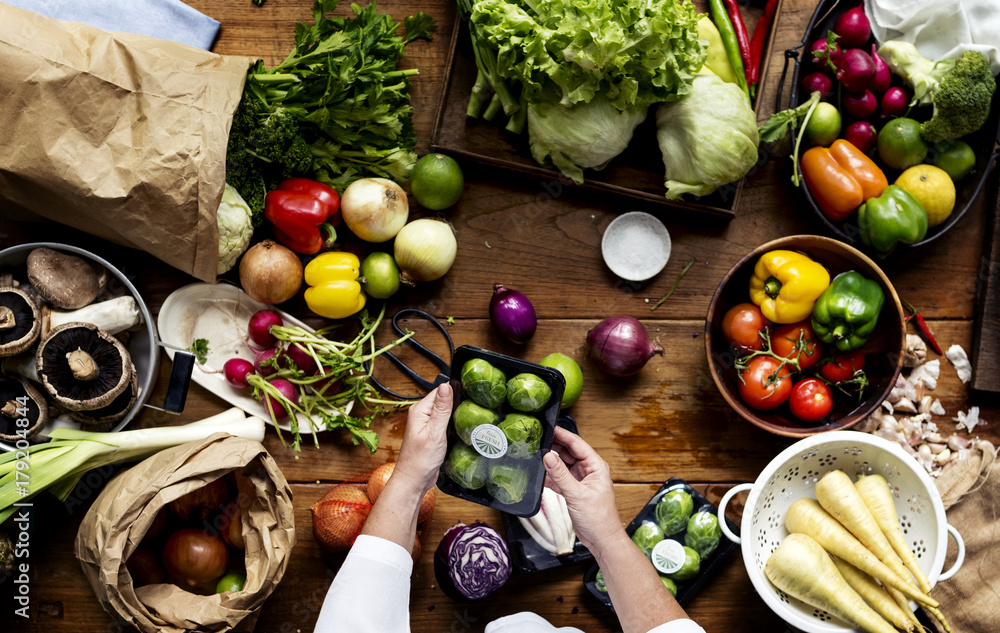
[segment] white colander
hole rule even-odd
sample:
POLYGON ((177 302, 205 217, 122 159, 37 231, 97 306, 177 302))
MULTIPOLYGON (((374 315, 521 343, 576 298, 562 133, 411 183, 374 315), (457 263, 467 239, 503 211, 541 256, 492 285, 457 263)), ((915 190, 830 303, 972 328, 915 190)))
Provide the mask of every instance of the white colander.
POLYGON ((784 516, 790 505, 801 497, 815 498, 814 485, 827 472, 840 469, 853 478, 859 474, 880 474, 886 479, 893 494, 902 529, 931 584, 951 578, 963 564, 965 552, 964 543, 956 528, 947 524, 941 498, 931 478, 917 462, 894 443, 872 435, 851 431, 836 431, 812 436, 795 443, 772 460, 753 484, 741 484, 728 491, 719 504, 719 517, 724 516, 725 508, 735 494, 749 489, 741 526, 742 539, 731 532, 723 520, 719 523, 727 538, 741 544, 744 563, 753 586, 769 607, 786 622, 796 628, 811 633, 848 633, 854 629, 839 619, 787 595, 773 586, 763 572, 768 558, 788 533, 784 526, 784 516), (952 568, 942 574, 946 551, 946 533, 951 533, 958 545, 957 559, 952 568))

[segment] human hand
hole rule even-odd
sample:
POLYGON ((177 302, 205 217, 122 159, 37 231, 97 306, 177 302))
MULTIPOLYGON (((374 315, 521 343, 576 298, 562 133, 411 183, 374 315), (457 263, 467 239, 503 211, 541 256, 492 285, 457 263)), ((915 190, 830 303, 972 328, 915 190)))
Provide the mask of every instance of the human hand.
POLYGON ((445 458, 447 446, 447 428, 453 408, 453 390, 448 382, 442 384, 409 409, 402 445, 393 476, 406 480, 422 494, 434 486, 439 469, 445 458))
POLYGON ((594 553, 625 535, 616 507, 613 484, 608 465, 589 444, 577 435, 557 426, 551 450, 542 458, 547 472, 545 485, 564 496, 575 531, 582 544, 594 553))

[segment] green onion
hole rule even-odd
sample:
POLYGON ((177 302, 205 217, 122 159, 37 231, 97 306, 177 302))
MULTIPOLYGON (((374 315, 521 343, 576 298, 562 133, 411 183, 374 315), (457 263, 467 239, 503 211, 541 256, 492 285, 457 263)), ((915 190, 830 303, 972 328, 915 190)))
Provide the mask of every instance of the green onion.
POLYGON ((67 428, 58 428, 49 433, 50 442, 33 446, 26 451, 13 451, 0 455, 0 525, 15 512, 13 504, 26 501, 50 487, 62 500, 68 496, 76 482, 89 471, 106 465, 143 459, 161 450, 189 442, 201 440, 220 432, 262 442, 266 423, 260 418, 246 416, 240 409, 234 408, 216 415, 187 425, 141 429, 112 433, 99 433, 67 428))

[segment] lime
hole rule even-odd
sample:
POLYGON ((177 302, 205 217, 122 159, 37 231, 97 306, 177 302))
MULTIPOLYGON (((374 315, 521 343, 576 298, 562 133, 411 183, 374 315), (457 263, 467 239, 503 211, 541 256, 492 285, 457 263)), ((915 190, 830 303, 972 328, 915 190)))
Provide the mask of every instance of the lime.
POLYGON ((437 211, 445 209, 455 204, 461 196, 464 186, 464 179, 461 169, 455 160, 442 154, 429 154, 420 159, 413 168, 410 178, 411 190, 415 199, 424 208, 437 211))
POLYGON ((975 166, 976 158, 975 153, 969 145, 962 141, 949 140, 941 142, 935 145, 938 153, 932 164, 942 169, 950 176, 953 182, 958 182, 970 173, 975 166))
POLYGON ((912 119, 906 118, 897 118, 888 122, 877 135, 877 149, 880 159, 888 166, 894 169, 903 170, 920 163, 925 159, 928 149, 920 134, 920 123, 912 119))
POLYGON ((229 573, 220 578, 216 586, 216 593, 233 592, 237 592, 242 591, 246 580, 245 574, 237 573, 229 573))
POLYGON ((841 129, 841 115, 834 105, 821 101, 815 108, 806 126, 805 135, 808 142, 813 145, 828 146, 839 137, 841 129))
POLYGON ((944 170, 936 166, 923 164, 908 168, 900 175, 895 184, 905 190, 920 202, 927 214, 928 227, 934 227, 944 222, 951 214, 955 206, 956 190, 951 178, 944 170))
POLYGON ((566 385, 561 404, 562 409, 568 408, 575 404, 582 394, 583 382, 583 377, 581 368, 573 359, 561 353, 552 353, 541 360, 540 364, 557 370, 565 377, 566 385))
POLYGON ((377 299, 386 299, 393 295, 400 287, 400 270, 392 256, 388 253, 382 252, 374 252, 367 256, 360 267, 361 283, 366 293, 370 296, 377 299))

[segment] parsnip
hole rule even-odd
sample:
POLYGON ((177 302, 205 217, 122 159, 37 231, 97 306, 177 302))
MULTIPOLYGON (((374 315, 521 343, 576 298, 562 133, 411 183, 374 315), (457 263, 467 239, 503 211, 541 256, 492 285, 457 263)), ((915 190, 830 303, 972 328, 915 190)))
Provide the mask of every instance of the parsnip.
POLYGON ((849 586, 857 592, 872 608, 897 628, 910 632, 914 631, 915 627, 905 611, 901 608, 878 582, 868 575, 837 557, 833 557, 834 564, 849 586))

